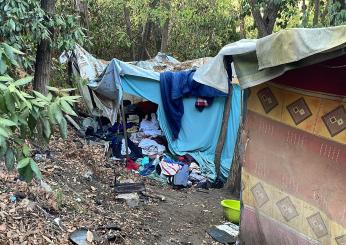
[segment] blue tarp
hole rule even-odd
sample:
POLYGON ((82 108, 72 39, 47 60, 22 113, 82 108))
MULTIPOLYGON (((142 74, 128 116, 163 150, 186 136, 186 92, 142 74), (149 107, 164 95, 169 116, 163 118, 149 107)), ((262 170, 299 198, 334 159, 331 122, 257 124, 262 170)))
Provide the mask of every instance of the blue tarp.
MULTIPOLYGON (((121 61, 114 58, 107 68, 102 80, 110 81, 118 83, 122 87, 124 92, 144 98, 158 104, 158 120, 161 128, 167 138, 169 149, 172 153, 179 155, 190 154, 199 164, 203 172, 213 181, 216 177, 216 173, 214 163, 214 158, 216 146, 221 128, 225 99, 225 97, 216 97, 212 105, 204 109, 201 113, 195 107, 196 97, 184 98, 183 102, 184 106, 184 114, 181 121, 182 125, 179 134, 178 139, 174 140, 169 126, 167 120, 162 104, 159 80, 159 73, 148 71, 121 61)), ((228 128, 226 139, 221 159, 221 174, 226 178, 232 163, 234 149, 236 144, 237 134, 240 122, 241 104, 241 91, 239 85, 233 85, 232 96, 232 103, 228 128)))

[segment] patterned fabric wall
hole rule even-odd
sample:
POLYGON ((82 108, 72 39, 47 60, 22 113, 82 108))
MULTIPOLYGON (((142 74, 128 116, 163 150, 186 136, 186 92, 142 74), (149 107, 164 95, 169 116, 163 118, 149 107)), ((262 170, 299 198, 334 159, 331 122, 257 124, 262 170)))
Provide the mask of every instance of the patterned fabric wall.
POLYGON ((241 233, 245 244, 335 244, 339 245, 346 244, 346 111, 346 98, 287 88, 267 83, 252 88, 248 102, 248 111, 245 129, 248 133, 249 141, 245 155, 242 174, 243 191, 242 196, 244 207, 242 212, 241 233))

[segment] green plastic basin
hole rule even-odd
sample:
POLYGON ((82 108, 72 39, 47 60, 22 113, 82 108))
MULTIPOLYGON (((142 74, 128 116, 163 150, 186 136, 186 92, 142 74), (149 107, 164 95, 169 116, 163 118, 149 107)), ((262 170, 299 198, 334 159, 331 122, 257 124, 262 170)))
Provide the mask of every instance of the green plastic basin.
POLYGON ((223 208, 225 218, 233 223, 237 223, 238 224, 240 220, 240 201, 236 200, 223 200, 222 202, 221 200, 221 205, 223 208))

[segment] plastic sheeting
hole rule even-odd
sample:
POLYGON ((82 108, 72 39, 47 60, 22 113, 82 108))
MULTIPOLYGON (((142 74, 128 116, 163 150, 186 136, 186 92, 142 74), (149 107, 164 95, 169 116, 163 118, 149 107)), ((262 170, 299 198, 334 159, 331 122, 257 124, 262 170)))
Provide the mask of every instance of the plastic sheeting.
MULTIPOLYGON (((82 80, 89 80, 88 88, 83 82, 79 81, 80 90, 83 98, 87 100, 91 109, 94 110, 91 100, 89 88, 91 88, 95 102, 98 109, 113 122, 116 118, 119 101, 123 93, 141 97, 151 101, 159 105, 158 114, 158 118, 160 126, 167 138, 170 151, 178 155, 183 155, 187 153, 194 157, 201 167, 202 171, 212 180, 216 177, 214 162, 214 155, 221 127, 222 117, 224 108, 225 98, 216 98, 211 106, 204 109, 201 113, 195 107, 195 102, 196 98, 188 98, 184 99, 184 115, 182 119, 182 127, 178 139, 173 141, 171 132, 168 126, 166 117, 162 107, 161 95, 159 83, 160 73, 144 69, 132 64, 113 59, 109 64, 105 70, 101 70, 107 65, 95 58, 81 47, 77 46, 75 50, 75 64, 80 70, 74 70, 75 74, 81 76, 82 80), (101 77, 96 80, 94 79, 102 73, 101 77)), ((231 166, 240 120, 240 115, 241 91, 238 85, 233 85, 232 106, 225 145, 221 158, 221 173, 226 177, 231 166)), ((198 67, 207 60, 207 58, 181 63, 182 67, 198 67)), ((64 54, 60 58, 71 58, 71 54, 64 54)))
MULTIPOLYGON (((227 72, 224 66, 224 56, 229 55, 235 55, 247 53, 251 52, 255 52, 256 48, 256 40, 244 40, 246 39, 233 43, 229 44, 222 48, 216 56, 210 61, 199 68, 196 72, 194 76, 194 80, 198 82, 218 89, 223 92, 228 93, 228 86, 227 88, 228 81, 228 77, 227 72)), ((232 73, 234 77, 237 71, 232 67, 232 73)))
MULTIPOLYGON (((167 138, 169 149, 172 153, 179 155, 190 154, 199 164, 203 172, 213 181, 216 177, 214 159, 215 151, 221 127, 224 107, 225 99, 220 97, 215 98, 213 104, 200 112, 195 107, 195 102, 196 98, 185 98, 183 102, 184 104, 184 115, 182 119, 182 126, 177 140, 173 140, 172 134, 168 125, 166 116, 163 109, 162 104, 159 80, 159 75, 158 73, 145 70, 115 59, 113 59, 108 70, 113 68, 113 72, 105 73, 103 80, 115 81, 120 83, 124 92, 134 95, 139 96, 158 104, 158 119, 162 130, 167 138), (118 74, 114 78, 113 74, 118 74)), ((236 143, 238 128, 240 123, 241 91, 239 85, 233 85, 232 102, 229 124, 224 147, 221 158, 221 174, 226 178, 232 163, 234 148, 236 143)))
POLYGON ((325 52, 338 47, 344 47, 346 43, 346 26, 336 26, 338 27, 318 28, 297 28, 280 31, 266 37, 259 39, 256 44, 256 51, 258 59, 259 70, 266 68, 273 67, 298 61, 318 53, 325 52))
POLYGON ((346 26, 337 26, 339 27, 319 28, 312 29, 304 28, 300 28, 284 30, 279 32, 257 40, 242 40, 229 44, 222 48, 218 54, 209 62, 198 69, 193 78, 198 82, 213 87, 227 93, 227 84, 228 80, 226 71, 223 64, 223 56, 233 56, 234 66, 234 71, 239 81, 241 88, 245 89, 271 80, 283 74, 287 71, 314 64, 345 54, 346 36, 346 26))

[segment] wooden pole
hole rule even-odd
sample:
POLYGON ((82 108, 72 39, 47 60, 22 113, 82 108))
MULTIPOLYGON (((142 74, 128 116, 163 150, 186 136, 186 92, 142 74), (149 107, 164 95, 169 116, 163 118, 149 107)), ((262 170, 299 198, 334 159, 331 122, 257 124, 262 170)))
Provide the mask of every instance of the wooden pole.
POLYGON ((129 157, 128 149, 127 132, 126 121, 124 108, 123 101, 123 97, 121 100, 121 114, 123 127, 124 135, 125 144, 126 152, 126 161, 129 157))
POLYGON ((228 127, 229 116, 230 112, 232 95, 231 93, 232 91, 230 82, 228 82, 228 92, 224 107, 222 123, 217 145, 216 147, 215 154, 214 162, 217 175, 217 177, 221 177, 221 168, 220 170, 221 164, 221 158, 222 152, 226 138, 227 131, 228 127))

